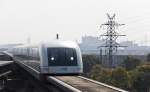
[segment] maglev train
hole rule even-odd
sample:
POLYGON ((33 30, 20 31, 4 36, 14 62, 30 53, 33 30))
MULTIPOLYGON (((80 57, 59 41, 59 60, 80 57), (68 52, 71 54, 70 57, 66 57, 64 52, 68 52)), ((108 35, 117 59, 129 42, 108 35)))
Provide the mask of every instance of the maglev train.
POLYGON ((27 66, 32 69, 36 70, 37 71, 41 73, 39 74, 57 75, 78 75, 82 73, 83 72, 83 68, 81 52, 79 47, 75 42, 69 41, 51 41, 53 42, 42 43, 38 45, 37 45, 19 46, 14 48, 10 51, 13 55, 14 62, 15 61, 21 63, 27 66))

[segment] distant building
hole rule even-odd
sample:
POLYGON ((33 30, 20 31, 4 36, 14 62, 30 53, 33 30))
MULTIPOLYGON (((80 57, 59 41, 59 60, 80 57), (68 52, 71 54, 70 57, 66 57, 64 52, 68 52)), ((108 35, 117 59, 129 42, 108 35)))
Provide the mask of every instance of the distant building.
POLYGON ((0 51, 4 51, 17 46, 24 45, 20 43, 17 44, 8 44, 0 45, 0 51))
MULTIPOLYGON (((143 60, 146 60, 146 56, 149 52, 150 54, 150 46, 140 46, 137 44, 131 41, 126 41, 118 43, 123 46, 128 46, 126 47, 118 48, 118 50, 114 58, 118 58, 113 62, 113 66, 117 66, 121 64, 125 58, 129 55, 143 60)), ((105 42, 104 40, 100 40, 96 37, 90 36, 86 36, 82 37, 81 43, 79 45, 81 49, 82 53, 82 54, 87 55, 100 55, 100 48, 98 48, 98 47, 103 45, 105 42)), ((102 52, 102 56, 101 54, 102 60, 102 64, 105 64, 106 66, 105 58, 106 58, 105 54, 105 50, 103 47, 102 52)))
MULTIPOLYGON (((123 46, 128 46, 123 48, 118 48, 118 50, 116 54, 117 55, 148 55, 146 54, 150 53, 150 46, 140 46, 137 44, 131 41, 126 41, 118 43, 123 46)), ((82 37, 82 39, 80 45, 79 43, 82 53, 85 54, 94 54, 99 55, 100 52, 98 51, 100 50, 99 46, 102 46, 104 44, 104 40, 100 40, 96 37, 90 36, 86 36, 82 37)), ((103 55, 104 53, 104 47, 103 49, 103 55)))
POLYGON ((102 45, 104 41, 100 40, 99 41, 97 37, 89 36, 84 36, 83 38, 82 36, 82 41, 79 45, 83 54, 98 54, 99 52, 99 46, 101 46, 102 45))

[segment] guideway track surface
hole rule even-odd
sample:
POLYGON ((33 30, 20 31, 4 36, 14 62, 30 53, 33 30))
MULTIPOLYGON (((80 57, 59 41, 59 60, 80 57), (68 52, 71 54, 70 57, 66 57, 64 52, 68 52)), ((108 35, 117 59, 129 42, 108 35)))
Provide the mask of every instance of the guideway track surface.
MULTIPOLYGON (((77 89, 78 90, 80 90, 80 92, 127 92, 127 91, 114 87, 110 86, 106 84, 95 81, 81 76, 55 76, 54 78, 58 79, 58 80, 63 82, 77 89)), ((74 92, 76 92, 75 90, 74 92)))

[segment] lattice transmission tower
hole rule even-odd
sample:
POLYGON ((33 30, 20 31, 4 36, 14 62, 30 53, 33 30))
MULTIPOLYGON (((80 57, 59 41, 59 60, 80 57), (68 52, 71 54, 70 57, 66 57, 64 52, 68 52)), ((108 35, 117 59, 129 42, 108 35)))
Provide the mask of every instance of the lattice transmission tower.
POLYGON ((114 16, 110 16, 109 14, 107 14, 108 20, 106 23, 100 25, 102 26, 99 27, 105 27, 107 29, 106 33, 103 34, 99 37, 105 37, 102 39, 106 42, 101 46, 99 47, 104 48, 105 52, 105 58, 103 64, 108 67, 114 67, 113 62, 114 64, 114 60, 116 63, 116 60, 114 56, 116 55, 117 49, 119 47, 124 47, 126 46, 122 46, 116 41, 119 36, 124 36, 126 35, 121 35, 115 30, 118 29, 119 26, 126 25, 124 24, 120 24, 115 21, 115 14, 112 15, 114 16))

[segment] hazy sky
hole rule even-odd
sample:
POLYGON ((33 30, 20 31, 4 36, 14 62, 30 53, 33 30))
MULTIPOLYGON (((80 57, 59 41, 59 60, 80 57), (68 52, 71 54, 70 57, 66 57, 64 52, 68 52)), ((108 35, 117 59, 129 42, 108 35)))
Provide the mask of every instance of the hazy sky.
POLYGON ((82 35, 88 35, 97 36, 104 32, 104 30, 100 29, 99 26, 107 21, 106 13, 116 13, 116 19, 119 23, 123 23, 127 24, 125 26, 120 28, 120 32, 121 34, 125 34, 128 36, 124 38, 121 38, 121 40, 133 40, 137 42, 142 43, 148 41, 150 41, 150 1, 148 0, 0 0, 0 44, 9 43, 21 42, 25 43, 27 38, 30 36, 32 42, 38 42, 44 40, 51 40, 55 39, 55 34, 59 32, 61 39, 70 40, 80 40, 82 35))

